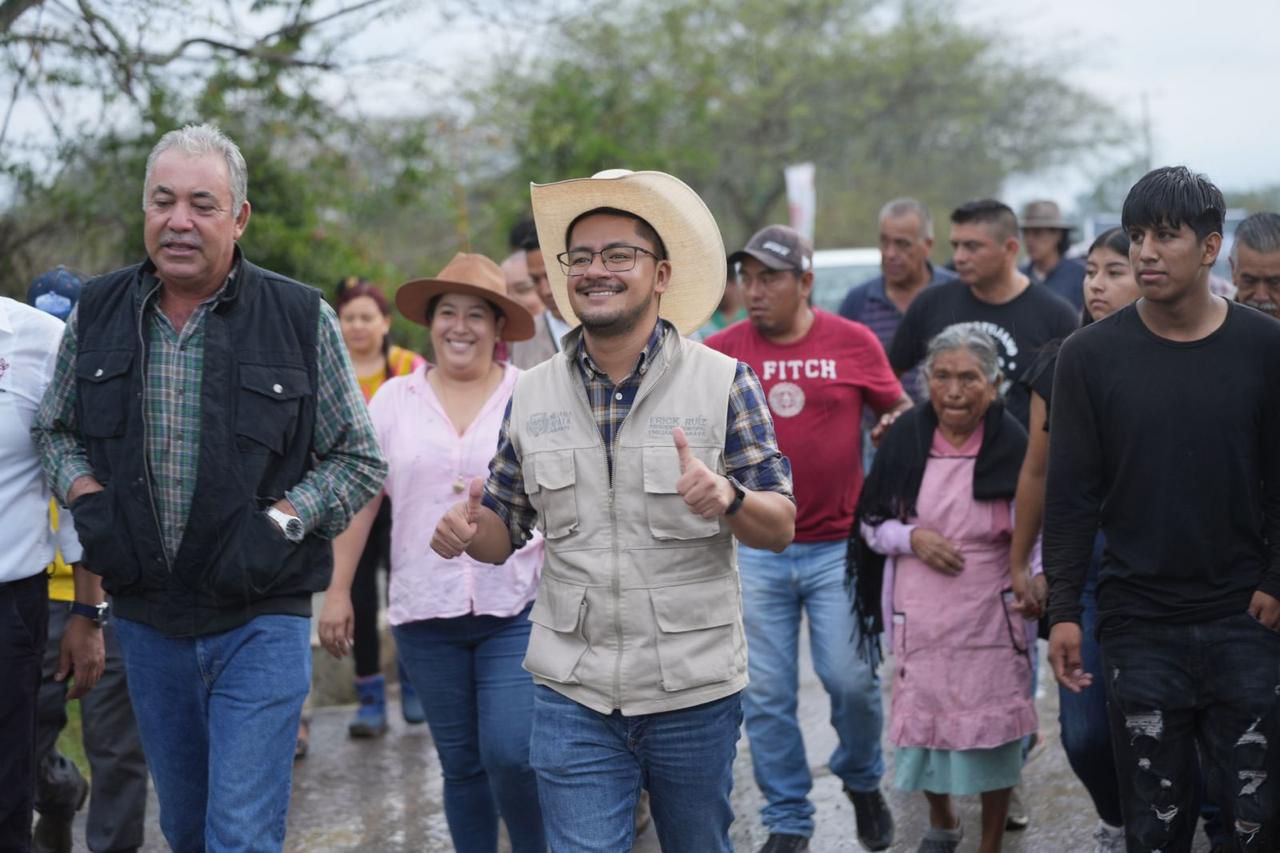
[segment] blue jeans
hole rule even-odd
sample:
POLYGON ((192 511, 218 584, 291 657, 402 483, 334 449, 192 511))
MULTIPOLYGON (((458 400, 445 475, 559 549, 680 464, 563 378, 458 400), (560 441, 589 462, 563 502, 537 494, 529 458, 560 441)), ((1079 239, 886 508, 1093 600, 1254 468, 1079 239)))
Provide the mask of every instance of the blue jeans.
POLYGON ((840 740, 828 763, 831 770, 850 790, 864 792, 878 789, 884 768, 881 740, 883 716, 880 682, 876 669, 857 653, 857 627, 850 594, 845 585, 845 541, 791 544, 781 554, 739 546, 750 683, 743 693, 743 705, 756 782, 767 800, 761 818, 770 832, 812 836, 814 807, 808 798, 812 780, 797 714, 798 692, 798 643, 802 614, 807 614, 812 662, 831 702, 830 720, 840 740))
POLYGON ((425 620, 393 626, 398 656, 422 702, 444 775, 444 807, 453 843, 457 853, 493 853, 497 850, 499 814, 506 824, 514 853, 544 853, 546 847, 535 776, 528 763, 534 687, 530 675, 521 668, 531 627, 527 609, 512 617, 477 615, 425 620))
POLYGON ((1107 689, 1100 646, 1097 637, 1097 600, 1096 593, 1101 543, 1100 534, 1081 599, 1082 664, 1084 671, 1095 675, 1093 685, 1077 694, 1059 686, 1061 740, 1070 765, 1088 792, 1101 819, 1111 826, 1123 825, 1119 788, 1107 709, 1107 689))
POLYGON ((1191 849, 1200 803, 1197 774, 1197 748, 1211 799, 1222 809, 1224 822, 1237 851, 1274 851, 1280 818, 1280 766, 1280 714, 1276 694, 1280 670, 1280 635, 1243 612, 1206 623, 1173 624, 1133 619, 1107 626, 1101 640, 1110 704, 1111 723, 1128 848, 1183 853, 1191 849))
POLYGON ((538 775, 538 790, 551 850, 559 853, 631 850, 634 838, 634 813, 641 788, 647 788, 655 827, 663 853, 732 853, 729 829, 735 815, 730 800, 737 743, 742 720, 740 694, 676 711, 625 717, 617 711, 607 715, 593 711, 544 686, 536 686, 531 761, 538 775))
POLYGON ((280 851, 284 846, 294 750, 302 704, 309 690, 311 672, 310 619, 286 615, 264 615, 227 632, 196 637, 170 637, 142 623, 116 618, 115 623, 125 662, 129 692, 160 807, 160 827, 175 853, 206 851, 280 851))

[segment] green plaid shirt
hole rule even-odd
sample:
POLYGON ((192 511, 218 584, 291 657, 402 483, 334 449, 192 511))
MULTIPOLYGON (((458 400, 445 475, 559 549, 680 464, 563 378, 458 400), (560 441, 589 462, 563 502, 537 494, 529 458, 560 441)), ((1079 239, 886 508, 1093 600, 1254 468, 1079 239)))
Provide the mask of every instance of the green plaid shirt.
MULTIPOLYGON (((205 330, 208 313, 221 299, 225 286, 199 306, 179 332, 159 308, 157 278, 148 274, 137 284, 145 290, 148 341, 144 398, 148 426, 147 449, 155 501, 165 545, 171 557, 178 553, 195 488, 201 432, 200 400, 203 371, 205 330)), ((313 448, 320 462, 285 495, 296 510, 306 530, 331 538, 342 532, 354 514, 379 490, 386 468, 332 308, 322 300, 317 343, 317 403, 313 448)), ((74 310, 67 323, 52 379, 32 430, 54 490, 64 500, 74 480, 93 473, 78 435, 75 372, 78 315, 74 310)))

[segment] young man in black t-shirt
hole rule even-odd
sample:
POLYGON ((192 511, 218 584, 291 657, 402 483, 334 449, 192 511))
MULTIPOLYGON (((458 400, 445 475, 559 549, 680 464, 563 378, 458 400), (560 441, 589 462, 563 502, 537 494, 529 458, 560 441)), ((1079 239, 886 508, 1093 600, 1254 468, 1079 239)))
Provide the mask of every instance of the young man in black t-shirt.
POLYGON ((1270 317, 1210 294, 1208 277, 1220 248, 1224 205, 1221 193, 1206 179, 1180 167, 1154 170, 1132 187, 1121 218, 1131 241, 1130 256, 1142 296, 1138 302, 1072 335, 1060 350, 1054 388, 1043 552, 1050 588, 1050 659, 1059 682, 1072 691, 1087 689, 1095 676, 1107 678, 1112 729, 1129 850, 1189 851, 1197 818, 1196 764, 1198 746, 1212 801, 1220 804, 1238 850, 1275 850, 1280 806, 1280 444, 1280 326, 1270 317), (1080 595, 1098 525, 1107 538, 1099 582, 1099 630, 1105 673, 1084 673, 1080 660, 1080 595))
POLYGON ((954 323, 977 322, 998 344, 1008 410, 1026 427, 1029 420, 1028 390, 1016 381, 1030 366, 1038 351, 1048 342, 1065 337, 1077 327, 1079 318, 1072 307, 1048 288, 1032 284, 1016 267, 1019 247, 1017 218, 1011 208, 993 199, 966 203, 952 212, 951 244, 960 281, 943 283, 927 288, 912 302, 895 335, 889 351, 890 364, 900 376, 922 362, 930 339, 954 323))

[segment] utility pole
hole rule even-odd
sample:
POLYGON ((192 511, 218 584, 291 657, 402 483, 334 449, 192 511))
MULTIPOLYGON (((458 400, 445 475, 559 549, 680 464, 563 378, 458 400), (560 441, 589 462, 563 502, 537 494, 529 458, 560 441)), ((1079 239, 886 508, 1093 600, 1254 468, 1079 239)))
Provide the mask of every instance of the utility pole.
POLYGON ((1153 161, 1154 161, 1151 120, 1150 116, 1149 93, 1144 90, 1141 95, 1141 128, 1143 144, 1142 154, 1143 158, 1143 174, 1154 168, 1153 161))

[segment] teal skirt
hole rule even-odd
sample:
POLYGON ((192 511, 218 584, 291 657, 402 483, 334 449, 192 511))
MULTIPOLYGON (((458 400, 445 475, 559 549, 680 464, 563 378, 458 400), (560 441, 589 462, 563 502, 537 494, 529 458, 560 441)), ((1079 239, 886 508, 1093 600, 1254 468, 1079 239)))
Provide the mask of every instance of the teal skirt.
POLYGON ((895 788, 908 791, 924 791, 940 794, 967 795, 1013 787, 1019 782, 1022 765, 1022 740, 1016 740, 994 748, 951 751, 918 747, 898 747, 895 752, 895 788))

